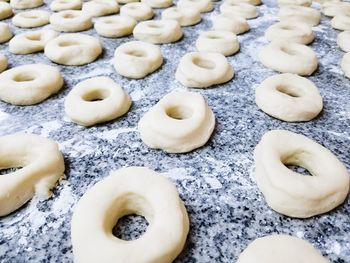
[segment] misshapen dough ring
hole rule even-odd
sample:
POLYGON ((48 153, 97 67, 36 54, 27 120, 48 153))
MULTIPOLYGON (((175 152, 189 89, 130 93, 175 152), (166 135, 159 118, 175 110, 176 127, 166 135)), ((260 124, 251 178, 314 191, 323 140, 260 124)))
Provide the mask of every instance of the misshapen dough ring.
POLYGON ((142 21, 151 19, 154 15, 154 13, 151 7, 144 3, 141 3, 138 2, 134 3, 130 3, 126 4, 120 8, 120 15, 125 16, 129 16, 133 18, 138 21, 142 21))
POLYGON ((197 9, 201 13, 213 11, 214 7, 211 0, 180 0, 177 2, 177 6, 181 8, 193 8, 197 9))
POLYGON ((225 56, 229 56, 234 54, 239 51, 240 47, 237 37, 235 34, 229 31, 205 31, 207 32, 202 32, 196 42, 196 46, 199 52, 217 52, 222 54, 225 56))
POLYGON ((312 3, 312 0, 277 0, 278 5, 281 6, 291 5, 296 6, 303 6, 310 7, 312 3))
POLYGON ((348 52, 350 51, 350 31, 345 31, 340 33, 339 32, 337 39, 337 43, 338 45, 343 51, 348 52))
POLYGON ((15 105, 32 105, 41 102, 53 94, 57 93, 62 87, 64 82, 60 72, 57 68, 43 64, 30 64, 26 65, 20 66, 7 70, 0 74, 0 99, 8 103, 15 105))
POLYGON ((103 16, 118 13, 119 11, 119 6, 117 1, 115 0, 93 0, 86 2, 83 4, 82 11, 88 14, 93 17, 103 16))
POLYGON ((133 41, 125 43, 119 46, 115 51, 113 62, 114 67, 117 72, 121 75, 129 78, 138 79, 142 78, 149 74, 153 72, 161 66, 163 62, 163 58, 159 47, 153 44, 139 41, 133 41))
POLYGON ((40 10, 32 10, 28 11, 20 12, 13 17, 12 22, 15 26, 23 28, 33 28, 42 26, 48 24, 49 22, 50 13, 46 11, 40 10))
POLYGON ((226 14, 221 14, 217 16, 216 16, 212 19, 213 25, 213 30, 225 31, 229 31, 235 34, 241 34, 246 32, 249 31, 250 27, 245 18, 237 16, 230 16, 226 14))
POLYGON ((185 8, 177 7, 166 8, 162 13, 162 19, 170 19, 178 21, 178 23, 182 26, 189 26, 197 24, 201 21, 201 13, 195 8, 187 7, 185 8))
POLYGON ((48 30, 42 29, 44 30, 25 32, 17 35, 9 41, 9 50, 11 53, 18 54, 29 54, 42 51, 44 50, 46 44, 51 40, 58 36, 57 32, 53 30, 48 30))
POLYGON ((72 10, 80 10, 82 7, 82 1, 80 0, 55 0, 51 2, 50 7, 51 10, 57 12, 57 11, 72 10))
POLYGON ((324 3, 323 6, 322 11, 325 16, 333 17, 340 14, 345 14, 350 15, 350 3, 348 2, 330 2, 328 3, 324 3))
POLYGON ((256 167, 255 174, 257 184, 264 196, 268 205, 277 212, 291 217, 302 218, 307 218, 330 211, 342 203, 345 199, 349 191, 349 175, 344 165, 326 148, 306 137, 295 133, 284 130, 274 130, 266 133, 256 147, 254 152, 255 164, 256 167), (287 168, 285 165, 294 165, 302 167, 308 170, 313 176, 306 176, 295 172, 287 168))
POLYGON ((0 54, 0 73, 7 69, 8 63, 7 59, 4 55, 0 54))
POLYGON ((43 5, 44 3, 44 1, 42 0, 11 0, 10 3, 11 7, 15 9, 26 9, 35 8, 43 5))
POLYGON ((133 30, 137 23, 138 22, 134 19, 130 17, 126 16, 109 16, 111 17, 101 18, 99 19, 95 22, 94 27, 98 34, 105 37, 114 38, 126 36, 132 34, 133 30))
POLYGON ((310 243, 299 238, 287 235, 278 235, 274 235, 266 236, 255 240, 251 243, 248 246, 241 254, 237 262, 235 263, 281 263, 279 262, 288 263, 302 262, 315 263, 330 263, 329 260, 322 256, 319 251, 314 248, 310 243))
POLYGON ((225 0, 220 6, 220 12, 227 15, 232 16, 239 16, 248 19, 252 19, 257 17, 258 15, 257 11, 255 6, 247 3, 240 3, 235 1, 225 0))
POLYGON ((61 11, 57 13, 52 14, 50 17, 50 23, 53 29, 64 32, 76 32, 83 31, 89 29, 93 26, 91 16, 90 16, 82 11, 76 10, 64 10, 66 11, 61 11))
POLYGON ((143 2, 149 5, 150 7, 155 8, 165 8, 169 7, 173 5, 173 1, 171 0, 141 0, 141 2, 143 2))
POLYGON ((278 75, 272 76, 264 80, 256 90, 255 95, 256 103, 260 109, 269 115, 284 121, 292 122, 299 121, 308 121, 314 118, 319 114, 323 107, 322 98, 316 86, 309 80, 294 74, 285 73, 278 75))
POLYGON ((341 63, 341 67, 346 77, 350 79, 350 52, 349 52, 345 54, 342 59, 341 63))
POLYGON ((175 20, 153 20, 151 21, 144 21, 137 24, 133 31, 133 34, 136 39, 147 42, 155 44, 159 44, 170 43, 175 42, 182 38, 183 35, 180 24, 175 20))
POLYGON ((146 262, 172 262, 180 253, 184 246, 189 229, 189 221, 186 209, 175 187, 169 180, 148 168, 140 167, 128 167, 114 172, 109 176, 96 184, 85 193, 75 207, 71 224, 71 228, 74 262, 79 263, 94 263, 99 262, 110 263, 121 262, 125 263, 146 262), (118 220, 122 217, 131 214, 137 214, 145 217, 149 224, 145 233, 136 240, 126 241, 113 236, 112 230, 118 220))
POLYGON ((311 75, 317 68, 318 64, 316 55, 314 51, 310 48, 302 44, 284 41, 273 41, 266 46, 260 51, 259 56, 260 62, 267 67, 282 73, 292 73, 304 76, 305 75, 311 75))
POLYGON ((139 122, 138 127, 142 141, 151 148, 161 149, 170 153, 182 153, 191 151, 204 145, 209 139, 215 126, 215 118, 213 112, 208 106, 203 97, 198 93, 184 91, 180 92, 173 92, 166 95, 141 118, 139 122))
POLYGON ((319 10, 314 9, 309 7, 297 6, 285 6, 281 7, 278 13, 278 17, 280 21, 291 21, 291 23, 298 22, 303 22, 308 24, 311 26, 317 26, 320 22, 321 15, 319 10))
POLYGON ((331 24, 334 29, 343 30, 350 30, 350 15, 341 14, 337 14, 339 15, 334 16, 332 20, 331 19, 331 24))
POLYGON ((311 27, 308 24, 300 22, 295 22, 285 21, 283 22, 279 22, 269 27, 265 33, 265 35, 266 39, 270 41, 279 40, 283 40, 290 41, 303 44, 307 44, 311 43, 314 39, 314 34, 311 27))
POLYGON ((3 20, 12 16, 13 14, 12 8, 11 7, 8 3, 4 2, 0 2, 0 20, 3 20))
POLYGON ((45 47, 45 55, 52 61, 56 63, 66 65, 70 65, 74 66, 87 64, 96 60, 98 56, 102 53, 102 47, 98 39, 88 35, 76 33, 74 34, 69 34, 61 35, 54 39, 48 42, 45 47))
POLYGON ((81 82, 74 87, 67 96, 65 100, 65 111, 72 121, 80 125, 87 126, 91 126, 98 123, 101 123, 115 119, 125 114, 130 109, 131 101, 127 93, 116 83, 111 79, 107 77, 95 77, 81 82))
POLYGON ((10 29, 8 24, 0 22, 0 43, 4 43, 11 39, 13 36, 13 34, 10 29))

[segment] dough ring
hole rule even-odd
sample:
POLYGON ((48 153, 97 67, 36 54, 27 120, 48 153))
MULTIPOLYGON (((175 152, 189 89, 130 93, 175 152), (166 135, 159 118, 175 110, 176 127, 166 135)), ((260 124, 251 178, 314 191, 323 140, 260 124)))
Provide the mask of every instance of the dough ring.
POLYGON ((334 29, 345 31, 343 30, 350 30, 350 16, 348 15, 343 14, 339 14, 335 16, 334 16, 332 20, 331 19, 331 24, 334 29))
POLYGON ((50 23, 53 29, 64 32, 76 32, 83 31, 89 29, 93 26, 91 17, 82 11, 76 10, 67 10, 65 11, 61 11, 57 13, 52 14, 50 18, 50 23))
POLYGON ((8 3, 4 2, 0 2, 0 20, 3 20, 8 18, 12 16, 13 14, 12 8, 11 7, 8 3))
POLYGON ((235 3, 246 3, 252 5, 256 5, 254 6, 260 5, 262 4, 261 0, 229 0, 230 2, 235 3))
POLYGON ((7 59, 4 55, 0 54, 0 73, 7 69, 8 63, 7 59))
POLYGON ((266 236, 255 240, 251 243, 248 246, 241 254, 237 262, 235 263, 254 263, 271 262, 269 263, 280 262, 288 263, 297 262, 322 263, 330 263, 330 261, 321 255, 319 251, 314 248, 310 243, 299 238, 287 235, 278 235, 274 235, 266 236))
POLYGON ((350 13, 350 3, 346 2, 328 2, 330 3, 325 3, 324 2, 322 11, 324 15, 329 17, 333 17, 340 14, 345 14, 349 15, 350 13))
POLYGON ((12 20, 13 25, 14 25, 21 28, 33 28, 42 26, 48 24, 49 22, 50 13, 46 11, 40 10, 29 10, 31 11, 27 11, 21 12, 15 15, 12 20))
POLYGON ((263 81, 257 89, 255 94, 256 102, 259 108, 269 115, 284 121, 292 122, 299 121, 308 121, 316 117, 321 111, 323 107, 322 98, 316 86, 309 80, 300 76, 288 73, 277 75, 270 77, 263 81))
POLYGON ((244 17, 242 18, 251 19, 256 18, 258 15, 257 11, 255 6, 247 3, 242 2, 238 3, 235 1, 225 0, 220 6, 220 12, 223 14, 234 17, 235 16, 244 17))
POLYGON ((290 6, 288 5, 297 6, 301 6, 310 7, 312 3, 312 0, 277 0, 277 2, 280 7, 283 6, 287 6, 285 5, 290 6))
POLYGON ((8 24, 0 22, 0 43, 4 43, 11 39, 13 36, 13 34, 10 29, 8 24))
POLYGON ((262 49, 259 54, 259 58, 262 64, 263 64, 267 67, 282 73, 292 73, 304 76, 305 75, 311 75, 317 68, 318 63, 316 55, 314 51, 310 48, 302 44, 284 41, 273 41, 262 49))
POLYGON ((86 2, 83 4, 82 11, 93 17, 96 17, 108 15, 115 14, 119 12, 119 6, 117 1, 115 0, 93 0, 86 2))
POLYGON ((298 43, 303 44, 307 44, 311 43, 314 39, 314 34, 311 28, 308 24, 300 22, 296 22, 284 21, 285 22, 280 22, 273 25, 269 27, 265 33, 265 35, 266 39, 270 41, 279 40, 284 40, 298 43))
POLYGON ((149 5, 150 7, 155 8, 165 8, 169 7, 173 5, 173 1, 171 0, 141 0, 141 2, 142 2, 149 5))
POLYGON ((61 35, 54 39, 48 42, 45 48, 45 55, 52 61, 58 64, 68 65, 75 66, 87 64, 95 61, 102 52, 102 47, 98 39, 88 35, 77 33, 69 34, 61 35))
POLYGON ((114 38, 126 36, 132 34, 133 30, 137 23, 138 22, 134 19, 130 17, 126 16, 111 16, 109 17, 101 18, 97 20, 94 25, 95 29, 99 35, 110 38, 114 38))
POLYGON ((0 74, 0 99, 8 103, 15 105, 31 105, 36 104, 44 100, 53 94, 57 93, 62 87, 64 82, 60 72, 57 68, 43 64, 29 64, 20 66, 7 70, 0 74))
POLYGON ((184 246, 189 229, 189 221, 186 209, 174 185, 166 178, 147 168, 141 167, 129 167, 112 172, 110 176, 97 183, 84 194, 75 207, 71 224, 71 233, 74 259, 75 263, 92 263, 101 262, 108 263, 121 262, 125 263, 146 262, 172 262, 180 253, 184 246), (134 214, 145 216, 149 224, 146 232, 139 239, 128 241, 122 240, 112 235, 112 230, 118 220, 124 216, 134 214))
POLYGON ((133 34, 136 39, 147 42, 155 44, 159 44, 170 43, 175 42, 182 38, 183 35, 180 24, 175 20, 153 20, 151 21, 144 21, 137 24, 133 31, 133 34))
POLYGON ((10 40, 9 45, 9 50, 11 53, 18 54, 29 54, 42 51, 44 50, 46 44, 51 40, 57 37, 58 35, 59 34, 55 31, 42 29, 44 30, 26 32, 16 35, 10 40))
POLYGON ((345 54, 342 59, 341 63, 341 67, 347 78, 350 78, 350 52, 349 52, 345 54))
POLYGON ((237 16, 230 16, 223 14, 219 14, 221 15, 215 16, 212 20, 213 26, 213 30, 224 31, 229 31, 235 34, 241 34, 246 32, 250 30, 250 27, 245 18, 237 16))
POLYGON ((51 3, 50 8, 51 10, 56 12, 60 11, 69 10, 80 10, 82 7, 82 1, 80 0, 53 0, 51 3))
POLYGON ((306 218, 328 212, 343 203, 349 191, 349 175, 344 165, 326 148, 306 137, 295 133, 284 130, 274 130, 266 133, 261 140, 255 149, 254 156, 256 169, 255 173, 257 185, 263 194, 268 205, 277 212, 287 216, 299 218, 306 218), (287 168, 285 165, 294 165, 302 167, 308 170, 313 176, 308 176, 297 173, 287 168))
POLYGON ((130 109, 131 101, 127 93, 117 84, 111 79, 107 77, 95 77, 81 82, 72 89, 65 100, 65 111, 72 121, 80 125, 87 126, 91 126, 95 124, 109 121, 117 118, 125 114, 130 109))
POLYGON ((214 8, 214 7, 211 0, 180 0, 177 2, 177 6, 181 8, 194 8, 200 12, 202 13, 207 12, 211 12, 214 8))
POLYGON ((217 52, 222 54, 225 56, 230 56, 234 54, 239 51, 240 47, 237 37, 235 34, 229 31, 205 31, 207 32, 202 32, 196 42, 196 46, 199 52, 217 52))
POLYGON ((163 62, 163 58, 159 47, 155 45, 149 43, 138 41, 132 41, 121 45, 115 50, 113 62, 114 67, 117 72, 121 75, 129 78, 138 79, 142 78, 155 71, 161 66, 163 62))
POLYGON ((308 24, 311 26, 317 26, 320 22, 321 15, 319 11, 315 9, 309 7, 297 6, 285 6, 281 7, 278 13, 278 17, 280 21, 290 21, 291 23, 298 22, 303 22, 308 24))
POLYGON ((172 92, 166 95, 141 118, 139 122, 138 127, 142 141, 149 147, 157 149, 161 149, 169 153, 182 153, 189 152, 204 145, 209 139, 215 127, 215 118, 213 112, 208 106, 201 94, 186 91, 180 92, 172 92))
POLYGON ((142 21, 152 19, 154 15, 154 13, 151 7, 144 3, 137 2, 135 3, 134 2, 126 4, 120 8, 120 15, 124 16, 128 16, 133 18, 138 21, 142 21))
POLYGON ((233 78, 234 74, 233 68, 228 62, 226 58, 222 54, 209 52, 191 52, 184 55, 181 59, 176 72, 176 79, 183 85, 187 87, 200 88, 206 88, 214 85, 223 83, 227 82, 233 78))
POLYGON ((350 50, 350 31, 345 31, 340 33, 339 32, 337 39, 337 43, 340 48, 345 52, 349 52, 350 50))
POLYGON ((38 7, 43 5, 44 3, 44 1, 42 0, 10 0, 10 4, 12 8, 17 9, 29 9, 38 7))
POLYGON ((186 7, 188 8, 174 7, 173 7, 165 9, 162 13, 162 19, 166 19, 164 20, 170 19, 178 21, 178 23, 182 26, 191 26, 197 24, 201 21, 201 14, 196 8, 186 7))

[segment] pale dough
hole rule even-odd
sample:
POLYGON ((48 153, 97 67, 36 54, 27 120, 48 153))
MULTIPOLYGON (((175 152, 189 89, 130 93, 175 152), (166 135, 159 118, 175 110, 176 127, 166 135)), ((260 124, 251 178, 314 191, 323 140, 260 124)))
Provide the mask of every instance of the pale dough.
POLYGON ((342 59, 341 63, 341 67, 344 73, 347 78, 350 78, 350 52, 349 52, 345 54, 342 59))
POLYGON ((10 40, 9 45, 9 50, 11 53, 18 54, 29 54, 42 51, 44 50, 46 44, 51 40, 57 37, 58 35, 57 31, 42 29, 44 30, 26 32, 16 35, 10 40))
POLYGON ((262 4, 261 0, 230 0, 231 3, 247 3, 253 5, 260 5, 262 4))
POLYGON ((91 16, 82 11, 76 10, 64 10, 66 11, 61 11, 57 13, 52 14, 50 17, 50 23, 53 29, 64 32, 76 32, 83 31, 89 29, 93 26, 91 16))
POLYGON ((333 17, 340 14, 345 14, 349 15, 350 13, 350 3, 348 2, 329 2, 323 4, 323 8, 322 11, 325 16, 333 17))
POLYGON ((27 64, 7 70, 0 74, 0 99, 8 103, 15 105, 31 105, 36 104, 44 100, 53 94, 57 93, 63 87, 63 79, 59 70, 55 67, 43 64, 27 64))
POLYGON ((45 55, 52 61, 59 64, 75 66, 87 64, 97 59, 102 52, 102 46, 100 42, 97 38, 85 34, 75 33, 73 34, 69 34, 61 35, 54 39, 48 42, 45 47, 45 55))
POLYGON ((49 139, 32 134, 17 134, 0 137, 0 149, 1 169, 23 167, 14 172, 0 176, 0 216, 5 216, 19 208, 32 198, 35 194, 42 198, 49 198, 51 194, 51 190, 63 174, 65 169, 63 157, 58 147, 57 143, 49 139))
POLYGON ((129 78, 138 79, 142 78, 158 69, 163 63, 163 58, 159 47, 153 44, 139 41, 133 41, 122 44, 115 51, 114 55, 113 64, 116 71, 121 75, 129 78))
POLYGON ((102 36, 112 38, 127 36, 133 33, 133 30, 137 23, 137 21, 131 17, 125 16, 111 16, 109 17, 101 18, 96 21, 94 25, 94 27, 97 33, 102 36))
POLYGON ((80 125, 87 126, 91 126, 100 123, 106 122, 117 118, 125 114, 129 109, 131 105, 131 101, 127 93, 116 83, 111 79, 107 77, 94 77, 78 83, 70 92, 65 99, 65 111, 72 121, 80 125))
POLYGON ((4 43, 11 39, 13 36, 13 34, 9 27, 9 25, 5 23, 1 22, 0 23, 0 43, 4 43))
POLYGON ((177 2, 177 6, 181 8, 194 8, 200 12, 202 13, 205 12, 209 12, 213 10, 214 8, 214 7, 211 0, 180 0, 177 2))
POLYGON ((281 6, 291 5, 294 6, 304 6, 308 7, 311 6, 312 2, 312 0, 277 0, 278 5, 281 6))
POLYGON ((107 177, 90 188, 81 198, 74 208, 71 224, 71 234, 74 259, 74 263, 94 263, 98 262, 109 263, 121 262, 125 263, 146 262, 172 262, 180 253, 184 247, 189 229, 189 221, 186 209, 173 183, 165 177, 147 168, 141 167, 128 167, 113 172, 107 177), (120 218, 132 214, 137 214, 145 217, 149 224, 145 233, 136 240, 127 241, 117 238, 112 234, 112 230, 120 218))
POLYGON ((213 26, 213 30, 225 31, 229 31, 235 34, 241 34, 246 32, 250 30, 250 27, 245 18, 238 16, 231 16, 226 14, 221 14, 217 16, 215 16, 212 20, 213 26))
POLYGON ((303 121, 308 121, 314 118, 319 114, 323 107, 323 102, 317 87, 309 80, 294 74, 284 73, 267 78, 256 88, 255 97, 258 107, 271 116, 288 122, 303 121))
POLYGON ((337 39, 337 43, 338 45, 343 51, 348 52, 350 51, 350 31, 345 31, 340 33, 339 32, 337 39))
POLYGON ((0 2, 0 20, 3 20, 8 18, 12 16, 13 14, 12 8, 11 7, 8 3, 4 2, 0 2))
POLYGON ((184 8, 178 7, 172 7, 164 10, 161 15, 162 15, 162 19, 170 19, 178 21, 178 23, 182 26, 189 26, 197 24, 201 21, 201 13, 195 8, 188 7, 184 8))
POLYGON ((329 150, 305 136, 284 130, 273 130, 264 134, 260 142, 256 147, 254 152, 255 166, 255 175, 257 184, 264 196, 268 205, 274 210, 281 214, 291 217, 300 218, 306 218, 325 213, 333 209, 343 203, 349 191, 350 178, 346 168, 329 150), (302 175, 289 169, 284 165, 293 165, 302 167, 308 170, 312 176, 302 175))
POLYGON ((0 54, 0 73, 7 69, 8 64, 8 60, 7 59, 4 55, 0 54))
POLYGON ((183 85, 187 87, 202 88, 206 88, 215 85, 227 82, 232 79, 234 75, 234 71, 232 67, 228 62, 226 58, 222 54, 218 53, 208 52, 192 52, 188 53, 181 58, 180 62, 176 71, 176 79, 183 85))
POLYGON ((183 35, 180 24, 175 20, 152 20, 150 21, 143 21, 137 24, 133 31, 133 34, 136 39, 147 42, 155 44, 159 44, 170 43, 175 42, 182 38, 183 35))
POLYGON ((287 235, 279 235, 276 234, 272 235, 259 238, 250 243, 247 248, 243 251, 239 257, 237 263, 294 263, 298 262, 317 263, 331 263, 329 260, 322 256, 319 251, 314 248, 310 243, 299 238, 287 235))
POLYGON ((297 6, 284 6, 282 7, 281 7, 278 13, 278 17, 280 21, 284 21, 299 22, 303 22, 308 24, 311 26, 317 26, 320 22, 321 15, 319 10, 314 9, 309 7, 297 6))
POLYGON ((121 7, 120 10, 120 15, 125 16, 129 16, 133 18, 138 21, 142 21, 152 19, 154 15, 154 12, 151 7, 144 3, 137 2, 135 3, 128 3, 121 7))
POLYGON ((163 150, 170 153, 182 153, 189 152, 204 145, 209 139, 215 127, 215 118, 213 112, 208 106, 202 95, 194 92, 183 91, 181 92, 172 92, 166 95, 141 118, 139 122, 138 127, 142 141, 149 147, 163 150))
POLYGON ((119 6, 117 1, 115 0, 93 0, 86 2, 83 4, 82 11, 93 17, 103 16, 108 15, 114 14, 119 12, 119 6))
POLYGON ((17 14, 13 17, 12 22, 15 26, 23 28, 33 28, 42 26, 48 24, 49 22, 50 13, 46 11, 40 10, 32 10, 28 11, 24 11, 17 14))
POLYGON ((15 9, 26 9, 35 8, 40 6, 44 4, 44 1, 42 0, 11 0, 10 3, 11 7, 15 9))
POLYGON ((82 0, 53 0, 50 5, 50 9, 53 11, 58 12, 56 11, 73 10, 80 10, 82 7, 82 0))
POLYGON ((171 0, 141 0, 141 2, 148 4, 150 7, 155 8, 165 8, 169 7, 173 5, 173 1, 171 0))
POLYGON ((251 19, 256 18, 258 15, 257 11, 255 6, 247 3, 227 0, 225 0, 220 6, 220 12, 223 14, 234 17, 235 16, 244 17, 242 18, 251 19))
POLYGON ((350 15, 343 14, 339 14, 335 16, 334 16, 332 20, 331 19, 331 24, 334 29, 345 31, 346 30, 350 30, 350 15))
POLYGON ((139 0, 117 0, 119 4, 125 4, 130 3, 139 2, 139 0))

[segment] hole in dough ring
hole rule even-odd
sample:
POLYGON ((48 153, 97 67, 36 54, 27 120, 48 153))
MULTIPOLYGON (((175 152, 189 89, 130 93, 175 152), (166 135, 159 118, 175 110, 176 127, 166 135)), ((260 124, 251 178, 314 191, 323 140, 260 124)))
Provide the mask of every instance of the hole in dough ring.
POLYGON ((314 118, 319 114, 323 107, 322 98, 316 86, 309 80, 294 74, 285 73, 278 75, 272 76, 263 81, 256 90, 255 95, 256 103, 260 109, 269 115, 284 121, 292 122, 301 121, 308 121, 314 118))
POLYGON ((11 0, 10 3, 11 7, 15 9, 29 9, 38 7, 43 5, 44 3, 44 1, 42 0, 11 0))
POLYGON ((306 137, 295 133, 284 130, 274 130, 266 133, 256 147, 254 152, 255 166, 256 166, 255 175, 257 184, 264 196, 268 205, 274 210, 287 216, 299 218, 307 218, 330 211, 342 203, 343 203, 349 191, 349 175, 344 165, 326 148, 306 137), (302 167, 308 170, 312 176, 304 176, 289 169, 284 165, 294 165, 302 167))
POLYGON ((343 30, 350 30, 350 15, 341 14, 337 14, 339 15, 334 16, 331 21, 331 24, 334 29, 345 31, 343 30))
POLYGON ((8 103, 15 105, 32 105, 41 102, 53 94, 57 93, 63 87, 63 79, 58 69, 52 66, 41 64, 30 64, 26 65, 20 66, 7 70, 0 74, 0 99, 8 103))
POLYGON ((15 26, 22 28, 33 28, 42 26, 48 24, 49 22, 50 13, 46 11, 40 10, 32 10, 28 11, 20 12, 13 17, 12 22, 15 26))
POLYGON ((0 2, 0 20, 3 20, 8 18, 12 16, 13 14, 12 8, 11 7, 8 3, 4 2, 0 2))
POLYGON ((63 174, 65 169, 63 157, 59 150, 56 142, 36 135, 28 134, 18 134, 0 137, 0 149, 1 167, 2 169, 18 167, 24 167, 14 172, 0 176, 0 216, 4 216, 16 210, 29 200, 36 194, 43 198, 48 198, 51 194, 50 189, 53 188, 59 179, 63 174))
POLYGON ((166 95, 140 119, 138 126, 141 138, 145 144, 152 148, 161 149, 170 153, 182 153, 191 151, 204 145, 209 139, 215 126, 215 118, 213 112, 208 106, 203 97, 198 93, 184 91, 182 92, 173 92, 166 95))
POLYGON ((349 52, 345 54, 342 59, 341 63, 341 67, 344 73, 347 78, 350 78, 350 52, 349 52))
POLYGON ((65 100, 65 111, 72 121, 83 126, 90 126, 115 119, 125 114, 130 109, 131 101, 127 93, 117 84, 111 79, 107 77, 95 77, 81 82, 74 87, 67 96, 65 100))
POLYGON ((200 88, 206 88, 214 85, 223 83, 227 82, 233 78, 234 74, 233 68, 228 62, 225 56, 221 54, 212 52, 192 52, 185 55, 181 59, 176 72, 176 79, 183 85, 187 87, 200 88))
POLYGON ((162 44, 175 42, 179 40, 183 35, 180 25, 176 20, 154 20, 150 21, 145 21, 138 23, 134 29, 133 34, 136 39, 147 42, 155 44, 162 44))
POLYGON ((75 66, 87 64, 96 60, 98 56, 102 53, 102 47, 98 39, 88 35, 77 33, 69 34, 61 35, 54 39, 48 42, 45 47, 45 55, 52 61, 58 64, 69 65, 75 66))
POLYGON ((224 14, 220 14, 220 15, 214 17, 212 21, 213 23, 213 30, 224 31, 229 31, 235 34, 241 34, 246 32, 250 30, 250 27, 245 18, 237 16, 232 17, 224 14))
POLYGON ((280 21, 290 21, 291 23, 296 22, 303 22, 308 24, 311 26, 317 26, 320 22, 321 15, 320 11, 317 10, 309 7, 297 6, 284 6, 280 8, 278 13, 278 17, 280 21))
POLYGON ((168 20, 169 19, 176 20, 182 26, 189 26, 197 24, 201 21, 201 13, 195 8, 187 7, 185 8, 177 7, 166 8, 162 13, 162 19, 168 20))
POLYGON ((312 0, 277 0, 278 5, 279 7, 292 5, 293 6, 301 6, 310 7, 312 3, 312 0))
POLYGON ((95 22, 94 27, 98 34, 105 37, 114 38, 126 36, 132 34, 133 30, 137 23, 136 20, 130 17, 124 16, 110 16, 112 17, 101 18, 96 21, 98 22, 95 22))
POLYGON ((220 6, 220 12, 223 14, 230 16, 237 16, 242 17, 246 19, 252 19, 257 17, 258 15, 257 11, 255 6, 247 3, 241 2, 242 3, 232 2, 228 0, 225 0, 220 6))
POLYGON ((133 41, 125 43, 119 46, 115 51, 113 62, 114 67, 117 72, 121 75, 129 78, 138 79, 142 78, 155 71, 161 66, 163 62, 163 58, 159 47, 153 44, 148 43, 139 41, 133 41))
POLYGON ((128 167, 111 173, 111 175, 96 184, 85 193, 75 207, 71 224, 71 233, 74 259, 75 263, 89 263, 102 262, 106 263, 121 262, 125 263, 144 262, 172 262, 180 253, 184 246, 189 229, 189 221, 186 209, 175 187, 169 180, 148 168, 140 167, 128 167), (112 234, 112 230, 118 220, 124 216, 134 214, 144 216, 149 223, 147 230, 142 236, 135 240, 127 241, 119 239, 112 234))
POLYGON ((50 5, 50 9, 55 12, 67 10, 80 10, 82 7, 82 1, 80 0, 53 0, 50 5))
POLYGON ((142 2, 149 5, 150 7, 155 8, 165 8, 169 7, 173 5, 173 1, 171 0, 141 0, 141 2, 142 2))
POLYGON ((93 17, 97 17, 102 16, 114 14, 119 12, 119 6, 117 1, 115 0, 93 0, 86 2, 83 4, 82 11, 89 15, 93 17))
POLYGON ((330 261, 326 258, 308 242, 299 238, 287 235, 275 235, 277 234, 258 238, 249 244, 247 248, 242 252, 238 259, 237 263, 246 263, 277 262, 286 262, 292 259, 292 262, 297 262, 330 263, 330 261))
POLYGON ((91 17, 87 14, 81 11, 77 10, 68 10, 64 11, 61 11, 57 13, 52 14, 50 17, 50 23, 53 29, 63 32, 76 32, 83 31, 89 29, 93 26, 91 17))
POLYGON ((214 8, 213 4, 211 0, 180 0, 177 2, 177 6, 181 8, 194 8, 200 12, 203 13, 207 12, 211 12, 214 8))
POLYGON ((8 64, 8 60, 7 59, 4 55, 0 54, 0 73, 7 69, 8 64))
POLYGON ((273 41, 266 46, 260 51, 259 56, 260 62, 267 67, 282 73, 292 73, 304 76, 305 75, 311 75, 317 68, 318 64, 316 55, 314 51, 310 48, 302 44, 284 41, 273 41))
POLYGON ((131 2, 133 3, 128 3, 121 7, 120 10, 120 15, 123 16, 128 16, 133 18, 138 21, 142 21, 151 19, 154 15, 154 13, 151 7, 144 3, 136 2, 131 2))
POLYGON ((337 39, 337 43, 340 48, 345 52, 349 52, 350 50, 350 31, 345 31, 340 33, 339 32, 337 39))

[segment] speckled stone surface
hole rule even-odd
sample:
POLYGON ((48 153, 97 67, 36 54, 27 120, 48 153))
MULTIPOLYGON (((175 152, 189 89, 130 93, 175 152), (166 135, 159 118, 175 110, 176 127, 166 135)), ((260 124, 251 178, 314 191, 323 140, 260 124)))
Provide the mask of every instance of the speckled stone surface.
MULTIPOLYGON (((140 139, 137 129, 137 122, 144 113, 170 90, 185 88, 174 78, 176 68, 181 57, 187 52, 196 50, 194 44, 201 30, 208 30, 211 26, 211 18, 218 13, 219 3, 215 3, 215 11, 204 15, 201 23, 193 27, 184 28, 184 38, 178 43, 160 46, 166 62, 159 71, 141 80, 129 80, 117 74, 110 63, 116 47, 133 38, 109 39, 99 37, 105 49, 102 55, 96 62, 81 67, 59 66, 65 79, 65 86, 58 94, 37 105, 24 107, 14 106, 0 102, 0 135, 22 132, 33 133, 54 139, 58 142, 65 158, 66 169, 65 177, 54 190, 53 197, 41 202, 35 198, 26 205, 9 215, 0 219, 0 262, 72 262, 72 250, 70 238, 70 222, 74 205, 87 189, 106 176, 113 170, 128 166, 147 166, 161 173, 175 183, 186 205, 191 223, 186 247, 175 262, 235 262, 243 249, 255 238, 274 233, 284 233, 294 235, 308 240, 333 262, 350 263, 350 203, 349 198, 338 208, 326 214, 303 220, 289 218, 272 211, 266 204, 254 181, 253 149, 265 132, 272 129, 286 129, 306 135, 329 149, 350 169, 350 81, 342 74, 339 64, 343 54, 336 44, 337 32, 330 27, 330 19, 322 17, 322 24, 314 28, 316 39, 310 46, 317 52, 319 63, 318 71, 309 78, 317 84, 324 99, 324 111, 315 119, 306 123, 286 123, 270 117, 258 109, 254 101, 254 91, 257 85, 275 72, 264 67, 257 59, 257 53, 267 42, 263 35, 268 26, 276 21, 277 6, 270 1, 264 1, 264 5, 258 7, 260 17, 249 21, 251 31, 240 36, 241 52, 228 58, 235 70, 235 78, 226 84, 203 90, 196 90, 206 98, 216 117, 217 124, 211 140, 202 148, 186 154, 169 154, 148 148, 140 139), (111 122, 86 129, 71 122, 64 114, 64 98, 75 84, 88 78, 101 75, 111 77, 131 95, 133 104, 129 112, 123 117, 111 122)), ((42 53, 31 55, 10 55, 7 44, 2 44, 0 49, 9 59, 10 67, 31 63, 43 63, 53 65, 42 53)), ((140 217, 122 221, 121 229, 128 230, 124 237, 133 237, 146 228, 145 224, 127 225, 130 221, 141 222, 140 217)), ((84 32, 98 37, 94 30, 84 32)), ((14 32, 24 31, 12 27, 14 32)))

